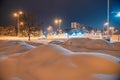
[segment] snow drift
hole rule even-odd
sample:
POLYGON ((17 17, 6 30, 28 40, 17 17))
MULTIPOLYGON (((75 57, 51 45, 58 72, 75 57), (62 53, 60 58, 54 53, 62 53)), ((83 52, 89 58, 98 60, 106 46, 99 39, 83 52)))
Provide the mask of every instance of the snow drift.
POLYGON ((115 56, 119 56, 120 58, 120 42, 112 43, 106 41, 101 39, 96 39, 82 38, 71 38, 69 39, 63 43, 59 44, 60 45, 68 49, 77 52, 75 51, 80 52, 101 52, 106 54, 110 54, 115 56))
POLYGON ((33 46, 28 44, 23 41, 0 41, 0 56, 4 56, 18 53, 24 52, 36 47, 33 46))
MULTIPOLYGON (((118 63, 118 59, 117 58, 113 58, 116 60, 109 59, 113 56, 109 57, 110 56, 106 57, 108 58, 97 55, 84 54, 82 53, 77 54, 60 46, 55 45, 51 44, 52 45, 42 45, 36 48, 34 48, 26 52, 22 53, 18 55, 13 56, 9 56, 8 58, 1 61, 0 62, 0 80, 103 80, 98 77, 100 77, 106 75, 115 75, 113 80, 117 80, 117 75, 119 75, 119 69, 120 67, 118 63), (99 76, 95 76, 98 74, 103 74, 99 76)), ((110 78, 106 77, 104 79, 106 78, 106 80, 110 78)))

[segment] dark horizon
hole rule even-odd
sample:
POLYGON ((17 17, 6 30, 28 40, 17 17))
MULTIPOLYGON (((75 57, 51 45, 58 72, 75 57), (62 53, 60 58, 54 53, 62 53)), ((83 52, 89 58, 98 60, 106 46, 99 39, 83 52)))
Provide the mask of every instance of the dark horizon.
MULTIPOLYGON (((107 20, 106 21, 107 13, 107 0, 73 0, 53 0, 49 1, 45 0, 19 0, 21 1, 13 0, 1 0, 0 3, 0 12, 1 10, 0 17, 0 25, 7 26, 9 24, 13 24, 15 23, 14 19, 12 15, 12 13, 18 10, 22 10, 26 12, 31 12, 35 13, 38 17, 39 18, 38 22, 44 22, 44 26, 47 27, 50 25, 54 26, 54 19, 57 18, 61 18, 63 21, 62 26, 67 28, 70 27, 71 22, 80 22, 78 23, 82 24, 96 28, 100 29, 104 26, 103 25, 107 20)), ((120 18, 116 18, 115 16, 116 15, 111 13, 114 11, 120 11, 120 0, 110 0, 110 25, 113 26, 117 27, 119 26, 120 18)))

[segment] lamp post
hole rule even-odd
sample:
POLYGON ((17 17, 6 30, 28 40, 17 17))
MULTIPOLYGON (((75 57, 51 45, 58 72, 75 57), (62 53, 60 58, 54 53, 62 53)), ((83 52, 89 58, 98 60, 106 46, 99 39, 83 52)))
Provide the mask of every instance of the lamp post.
POLYGON ((58 25, 59 30, 61 27, 62 20, 60 19, 55 19, 55 24, 58 25))
POLYGON ((109 13, 110 9, 110 0, 107 0, 107 24, 106 22, 107 30, 107 34, 109 37, 109 32, 110 20, 110 16, 109 18, 110 12, 109 13))
POLYGON ((19 18, 21 14, 22 16, 23 12, 21 11, 17 11, 19 12, 16 12, 12 15, 15 17, 17 17, 17 28, 18 32, 17 30, 17 36, 19 36, 20 30, 19 31, 20 26, 20 22, 19 18))
POLYGON ((57 31, 58 29, 58 33, 62 33, 61 25, 62 21, 62 19, 55 19, 54 23, 55 21, 55 23, 58 27, 57 31))
POLYGON ((24 24, 24 22, 20 22, 20 26, 23 26, 24 24))
MULTIPOLYGON (((108 35, 108 28, 109 23, 107 21, 105 24, 104 22, 104 27, 106 27, 107 27, 107 31, 106 29, 108 35)), ((104 33, 104 28, 103 29, 103 35, 104 33)))
POLYGON ((52 26, 48 26, 47 31, 48 31, 48 35, 52 35, 53 30, 52 26))
POLYGON ((109 29, 112 36, 114 33, 114 27, 109 27, 109 29))
MULTIPOLYGON (((120 17, 120 13, 119 11, 116 15, 116 17, 120 17)), ((118 37, 118 42, 120 39, 120 32, 119 30, 118 37)))
MULTIPOLYGON (((107 22, 103 25, 107 27, 107 32, 106 30, 107 37, 106 37, 109 42, 110 40, 109 30, 110 22, 110 16, 109 18, 110 12, 110 0, 107 0, 107 22)), ((104 30, 103 31, 104 33, 104 30)))

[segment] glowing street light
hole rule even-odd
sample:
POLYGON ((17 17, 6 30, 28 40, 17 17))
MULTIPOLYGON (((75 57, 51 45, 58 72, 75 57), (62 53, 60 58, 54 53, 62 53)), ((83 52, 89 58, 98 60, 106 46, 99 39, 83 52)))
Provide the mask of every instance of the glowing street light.
POLYGON ((46 29, 49 31, 52 31, 52 26, 50 26, 46 29))
POLYGON ((116 16, 116 17, 120 17, 120 12, 118 12, 116 16))
POLYGON ((110 30, 114 30, 114 27, 109 27, 110 30))
POLYGON ((16 17, 19 15, 16 13, 14 13, 13 16, 16 17))
POLYGON ((106 22, 104 23, 103 32, 104 35, 104 27, 107 27, 107 30, 106 32, 108 35, 109 31, 109 26, 108 28, 109 24, 110 23, 106 22))
POLYGON ((55 19, 55 21, 54 21, 57 26, 58 24, 59 30, 62 22, 62 19, 55 19))
POLYGON ((20 25, 23 26, 24 24, 24 22, 20 22, 20 25))
POLYGON ((23 13, 22 11, 19 11, 12 14, 14 15, 12 16, 17 17, 17 21, 18 31, 17 36, 19 36, 20 31, 19 30, 19 26, 24 24, 22 23, 20 23, 19 20, 20 15, 24 14, 23 13))
POLYGON ((107 22, 103 24, 105 25, 103 26, 108 26, 110 24, 107 22))
POLYGON ((62 21, 63 20, 59 19, 58 22, 61 23, 62 21))
POLYGON ((107 0, 107 21, 106 25, 107 27, 107 31, 108 33, 107 33, 109 37, 109 30, 110 23, 109 25, 110 21, 110 0, 107 0))
POLYGON ((49 35, 52 35, 53 30, 52 26, 48 26, 47 30, 49 35))
MULTIPOLYGON (((120 17, 120 12, 118 12, 116 16, 116 17, 120 17)), ((120 33, 118 36, 118 42, 120 39, 120 33)))
POLYGON ((23 14, 23 12, 21 11, 19 11, 19 14, 23 14))
POLYGON ((56 25, 57 23, 58 25, 58 20, 57 19, 54 21, 56 25))

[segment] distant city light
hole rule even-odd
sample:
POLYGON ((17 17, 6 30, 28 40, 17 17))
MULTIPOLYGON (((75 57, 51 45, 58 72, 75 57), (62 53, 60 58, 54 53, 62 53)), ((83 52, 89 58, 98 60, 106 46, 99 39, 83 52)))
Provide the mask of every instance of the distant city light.
POLYGON ((62 19, 55 19, 54 23, 55 21, 55 24, 60 24, 62 21, 62 19))
POLYGON ((105 25, 103 26, 108 26, 110 24, 107 22, 103 24, 105 25))
POLYGON ((20 30, 19 29, 20 25, 23 26, 24 24, 22 21, 21 23, 19 18, 21 14, 22 16, 23 12, 21 11, 19 11, 12 14, 14 15, 12 16, 17 17, 17 27, 18 29, 17 36, 19 36, 20 30))
POLYGON ((20 22, 20 25, 23 26, 25 24, 22 22, 20 22))
POLYGON ((62 21, 63 20, 59 19, 58 22, 61 23, 62 21))
POLYGON ((58 24, 58 20, 56 18, 55 23, 56 24, 58 24))
POLYGON ((53 30, 52 26, 50 26, 46 29, 49 31, 52 31, 53 30))
POLYGON ((61 27, 62 19, 55 19, 54 23, 58 26, 58 29, 62 28, 61 27))
POLYGON ((19 11, 19 14, 23 14, 23 12, 21 11, 19 11))
POLYGON ((19 15, 16 13, 14 13, 13 16, 16 17, 19 15))
POLYGON ((114 30, 114 27, 109 27, 110 30, 114 30))
POLYGON ((116 17, 120 17, 120 12, 118 12, 116 16, 116 17))

